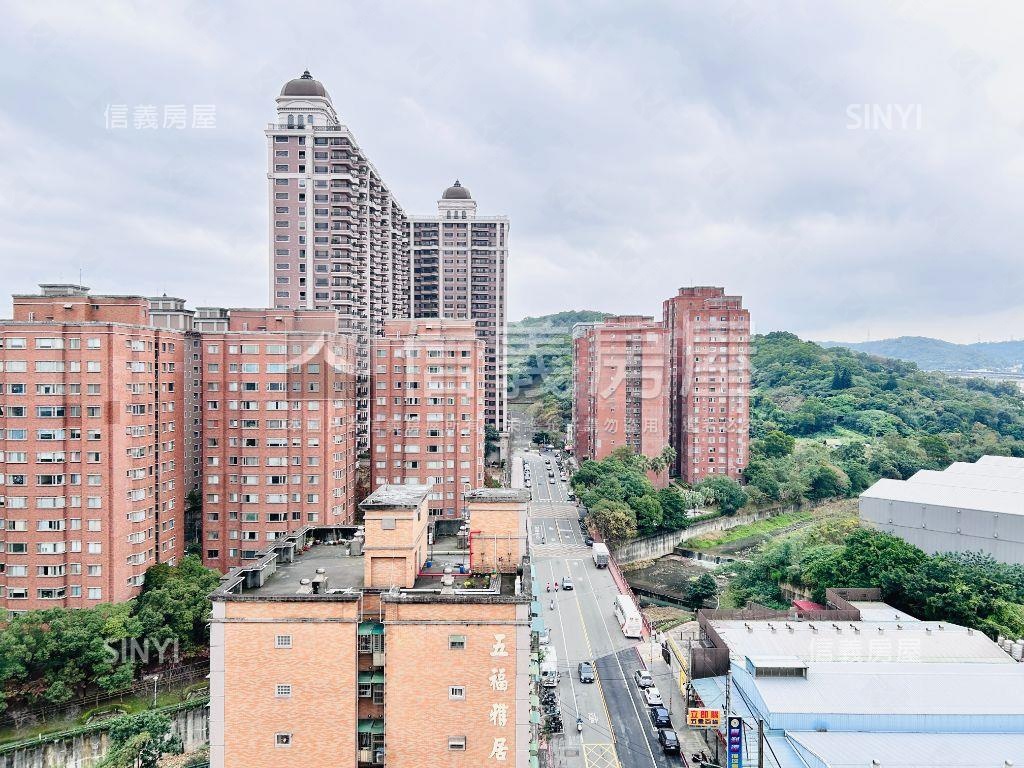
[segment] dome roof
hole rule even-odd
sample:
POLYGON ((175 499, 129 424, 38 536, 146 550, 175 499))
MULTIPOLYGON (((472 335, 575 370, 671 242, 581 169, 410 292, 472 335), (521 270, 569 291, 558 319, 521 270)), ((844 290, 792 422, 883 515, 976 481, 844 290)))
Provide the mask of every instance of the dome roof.
POLYGON ((325 88, 320 81, 314 79, 308 70, 305 70, 299 78, 293 79, 284 85, 281 91, 281 96, 312 96, 329 98, 325 88))
POLYGON ((453 185, 445 190, 442 196, 442 199, 452 200, 455 199, 462 199, 467 200, 472 199, 469 190, 461 185, 460 181, 456 180, 453 185))

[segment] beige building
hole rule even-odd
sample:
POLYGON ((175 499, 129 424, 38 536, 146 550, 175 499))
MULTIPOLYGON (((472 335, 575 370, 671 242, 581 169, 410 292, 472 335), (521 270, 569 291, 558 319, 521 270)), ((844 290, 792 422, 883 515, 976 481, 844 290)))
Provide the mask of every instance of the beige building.
POLYGON ((530 629, 531 574, 525 539, 527 496, 520 491, 480 489, 468 493, 471 555, 435 555, 430 541, 429 486, 382 486, 363 502, 363 526, 307 526, 269 545, 258 560, 231 571, 214 594, 211 633, 211 766, 225 768, 293 764, 311 768, 382 765, 413 768, 442 766, 529 766, 533 733, 531 724, 530 629))

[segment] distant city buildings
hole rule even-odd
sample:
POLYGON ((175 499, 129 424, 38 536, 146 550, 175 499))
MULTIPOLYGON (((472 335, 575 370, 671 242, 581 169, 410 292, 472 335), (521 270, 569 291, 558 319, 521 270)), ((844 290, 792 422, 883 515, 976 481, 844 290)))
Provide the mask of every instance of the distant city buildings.
POLYGON ((485 422, 501 431, 506 431, 507 389, 507 271, 509 220, 504 216, 480 216, 469 190, 457 180, 441 195, 436 216, 413 216, 409 217, 412 275, 412 310, 415 317, 430 318, 473 319, 478 337, 484 342, 485 422))
POLYGON ((907 480, 881 479, 860 495, 860 518, 864 524, 899 537, 931 554, 945 552, 982 552, 1004 563, 1024 564, 1024 459, 1004 456, 982 456, 976 463, 956 462, 942 471, 921 470, 907 480))
POLYGON ((529 765, 532 742, 531 669, 531 576, 526 537, 527 491, 478 489, 466 493, 469 515, 469 543, 461 554, 450 555, 455 540, 432 545, 428 485, 386 485, 378 487, 362 504, 364 526, 303 526, 265 546, 257 559, 231 572, 212 596, 210 702, 210 764, 227 768, 291 763, 326 768, 334 765, 421 768, 436 766, 529 765))
POLYGON ((652 458, 668 445, 676 450, 676 460, 669 473, 690 484, 714 474, 739 479, 747 463, 748 450, 750 372, 749 367, 750 322, 740 297, 726 295, 721 287, 680 288, 678 295, 665 301, 662 320, 637 316, 617 317, 598 323, 579 324, 574 330, 572 447, 579 459, 601 459, 622 445, 652 458))
POLYGON ((465 517, 464 491, 484 485, 484 347, 471 320, 418 319, 388 321, 373 345, 373 370, 371 478, 373 488, 391 484, 425 484, 431 487, 428 504, 431 517, 465 517))

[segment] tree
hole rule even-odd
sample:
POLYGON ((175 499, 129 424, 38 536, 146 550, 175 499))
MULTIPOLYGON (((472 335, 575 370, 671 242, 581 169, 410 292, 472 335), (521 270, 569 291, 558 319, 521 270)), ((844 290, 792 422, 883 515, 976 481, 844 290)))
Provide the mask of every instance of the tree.
POLYGON ((839 390, 848 389, 853 386, 853 383, 851 371, 845 366, 837 366, 834 371, 831 388, 834 390, 839 390))
POLYGON ((147 570, 142 591, 137 600, 137 614, 144 636, 156 641, 177 640, 182 651, 188 653, 208 643, 208 624, 211 605, 208 596, 219 584, 219 574, 216 570, 205 568, 195 556, 185 556, 177 566, 157 565, 147 570))
POLYGON ((710 600, 716 596, 718 592, 718 586, 713 576, 708 573, 704 573, 688 583, 684 597, 684 603, 693 610, 698 610, 704 606, 706 602, 710 600))
POLYGON ((494 452, 498 449, 498 445, 500 438, 500 434, 495 426, 491 424, 485 424, 485 454, 490 454, 494 452))
POLYGON ((632 509, 625 503, 605 500, 600 500, 591 509, 591 518, 608 543, 614 545, 636 537, 638 531, 636 516, 632 509))
POLYGON ((638 530, 641 535, 649 535, 655 533, 662 525, 664 518, 663 510, 658 496, 651 494, 646 494, 632 500, 630 504, 636 515, 638 530))
POLYGON ((724 475, 707 477, 698 485, 698 489, 702 491, 706 497, 710 496, 718 506, 722 513, 728 515, 733 514, 745 505, 748 499, 748 495, 736 481, 724 475))
POLYGON ((809 488, 807 494, 808 498, 816 500, 846 496, 850 489, 850 481, 842 471, 830 465, 822 465, 811 471, 809 488))
POLYGON ((107 759, 115 762, 104 761, 104 765, 114 766, 129 765, 141 768, 156 768, 163 753, 181 754, 181 741, 171 734, 171 721, 167 716, 154 711, 144 711, 114 720, 108 730, 111 754, 107 759), (127 758, 130 762, 123 762, 127 758))
POLYGON ((757 441, 754 446, 757 451, 762 455, 769 458, 776 458, 791 455, 795 446, 796 441, 794 437, 779 430, 772 430, 766 434, 763 438, 757 441))
POLYGON ((539 445, 544 445, 551 442, 551 436, 549 432, 545 430, 541 430, 535 432, 532 438, 532 443, 539 445))

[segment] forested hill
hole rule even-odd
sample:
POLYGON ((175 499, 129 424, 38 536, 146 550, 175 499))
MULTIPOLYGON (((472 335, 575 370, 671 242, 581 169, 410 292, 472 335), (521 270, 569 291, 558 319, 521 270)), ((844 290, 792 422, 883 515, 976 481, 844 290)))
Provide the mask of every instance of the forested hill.
POLYGON ((961 371, 968 370, 988 370, 998 372, 1019 372, 1024 365, 1024 341, 985 342, 958 344, 928 337, 903 336, 896 338, 863 342, 821 342, 822 346, 830 347, 841 346, 860 352, 914 362, 922 369, 929 370, 961 371))
POLYGON ((875 438, 889 436, 911 438, 939 463, 957 459, 971 460, 987 452, 1024 454, 1024 401, 1015 384, 951 378, 939 373, 922 371, 913 363, 871 356, 842 347, 827 348, 801 340, 791 333, 778 332, 754 337, 751 362, 754 387, 751 420, 755 438, 775 428, 797 437, 836 436, 875 438))

